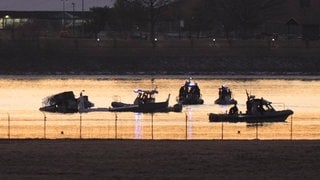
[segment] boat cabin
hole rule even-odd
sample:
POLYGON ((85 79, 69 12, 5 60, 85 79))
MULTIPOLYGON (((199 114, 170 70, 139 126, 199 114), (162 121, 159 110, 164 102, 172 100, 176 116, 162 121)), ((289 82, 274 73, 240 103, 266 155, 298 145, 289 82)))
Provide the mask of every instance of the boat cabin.
POLYGON ((232 93, 230 89, 230 88, 224 85, 222 85, 219 89, 219 95, 218 99, 215 100, 215 104, 227 105, 230 104, 237 104, 237 101, 236 100, 232 98, 232 93))
POLYGON ((223 85, 219 88, 219 97, 223 99, 227 99, 225 98, 227 97, 231 98, 231 91, 227 86, 223 85))
POLYGON ((188 96, 194 95, 198 97, 200 97, 200 90, 197 84, 197 83, 192 82, 188 81, 186 81, 185 85, 181 86, 180 90, 179 91, 179 97, 186 98, 188 96))
POLYGON ((135 105, 149 103, 155 103, 155 94, 159 93, 158 92, 157 90, 142 90, 138 89, 140 90, 134 90, 135 93, 139 93, 138 94, 134 102, 135 105))
POLYGON ((254 97, 256 96, 248 96, 248 99, 246 103, 247 109, 247 114, 262 114, 266 112, 271 112, 275 111, 271 104, 272 102, 266 100, 262 98, 258 99, 254 97))
POLYGON ((190 77, 190 79, 186 81, 184 85, 180 87, 179 91, 179 95, 177 98, 177 102, 183 104, 203 104, 204 102, 202 98, 201 100, 201 96, 200 89, 197 83, 196 82, 192 82, 190 77))

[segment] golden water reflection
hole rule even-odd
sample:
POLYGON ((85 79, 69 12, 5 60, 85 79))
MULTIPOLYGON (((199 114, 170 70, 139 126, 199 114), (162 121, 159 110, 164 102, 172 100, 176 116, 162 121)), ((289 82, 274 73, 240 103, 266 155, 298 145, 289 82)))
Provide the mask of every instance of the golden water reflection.
MULTIPOLYGON (((104 112, 65 114, 43 113, 38 110, 44 97, 64 91, 73 91, 77 97, 81 91, 85 89, 85 94, 89 96, 89 100, 95 103, 95 107, 109 107, 111 102, 117 99, 131 104, 135 98, 134 89, 150 89, 152 85, 150 79, 155 77, 142 76, 134 77, 114 77, 104 76, 100 77, 94 76, 90 77, 74 76, 61 78, 56 76, 48 77, 34 77, 0 77, 0 138, 90 138, 121 139, 256 139, 320 139, 320 117, 319 106, 320 98, 320 85, 319 80, 246 78, 244 79, 212 77, 194 77, 194 80, 200 85, 202 97, 205 101, 204 105, 185 106, 182 113, 162 113, 148 114, 124 112, 120 113, 104 112), (214 101, 218 96, 218 89, 224 83, 231 88, 234 97, 238 102, 239 111, 245 111, 246 89, 258 97, 262 97, 273 102, 275 109, 282 109, 286 108, 294 110, 294 115, 289 117, 285 123, 270 123, 257 126, 244 123, 209 123, 207 114, 211 112, 223 113, 231 107, 227 106, 214 105, 214 101)), ((157 78, 156 82, 159 92, 156 97, 158 101, 163 101, 171 93, 170 106, 176 103, 175 98, 180 87, 188 77, 173 77, 157 78)))

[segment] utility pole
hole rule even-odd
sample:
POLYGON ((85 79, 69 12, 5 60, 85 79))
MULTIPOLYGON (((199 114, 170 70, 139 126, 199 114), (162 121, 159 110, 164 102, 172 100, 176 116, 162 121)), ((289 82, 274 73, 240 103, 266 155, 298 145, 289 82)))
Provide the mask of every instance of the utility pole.
POLYGON ((82 0, 82 16, 81 20, 82 18, 82 24, 81 22, 82 26, 82 35, 84 35, 84 0, 82 0))
POLYGON ((66 17, 65 10, 65 2, 69 0, 61 0, 63 4, 63 31, 65 28, 65 21, 66 17))
POLYGON ((74 38, 75 34, 75 17, 74 19, 75 13, 75 4, 76 3, 72 2, 73 11, 72 18, 72 28, 73 34, 72 34, 74 38))

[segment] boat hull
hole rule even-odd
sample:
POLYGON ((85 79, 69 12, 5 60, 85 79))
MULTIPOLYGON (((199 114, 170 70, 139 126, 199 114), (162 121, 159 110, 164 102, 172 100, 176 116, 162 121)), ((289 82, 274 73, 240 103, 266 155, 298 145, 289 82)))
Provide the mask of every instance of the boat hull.
POLYGON ((215 104, 226 105, 237 104, 237 101, 233 99, 226 100, 221 98, 219 98, 215 100, 215 104))
POLYGON ((78 112, 78 108, 76 107, 72 107, 60 106, 52 105, 50 106, 45 106, 38 109, 41 111, 55 113, 74 113, 78 112))
POLYGON ((200 99, 196 100, 188 100, 180 101, 178 102, 184 105, 199 105, 204 104, 204 100, 200 99))
POLYGON ((212 122, 231 122, 235 123, 240 122, 253 123, 272 122, 285 122, 288 117, 289 116, 293 114, 293 111, 291 110, 284 110, 280 111, 266 112, 262 114, 220 114, 210 113, 209 116, 209 121, 212 122))
POLYGON ((197 96, 189 96, 185 98, 184 97, 180 97, 178 100, 179 103, 185 105, 197 105, 204 104, 204 100, 201 98, 197 96))
POLYGON ((177 104, 173 107, 169 107, 168 105, 168 101, 165 102, 149 103, 148 103, 136 105, 132 104, 120 103, 119 102, 115 103, 114 102, 112 103, 113 107, 109 109, 109 111, 114 112, 141 112, 145 113, 164 112, 170 112, 172 111, 177 112, 181 112, 182 110, 182 105, 177 104))

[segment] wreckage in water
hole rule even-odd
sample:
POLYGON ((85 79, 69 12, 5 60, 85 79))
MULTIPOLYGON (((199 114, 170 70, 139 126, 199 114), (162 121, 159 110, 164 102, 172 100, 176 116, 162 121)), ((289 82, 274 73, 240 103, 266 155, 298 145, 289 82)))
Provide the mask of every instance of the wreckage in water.
POLYGON ((59 93, 45 98, 42 104, 44 105, 38 110, 46 112, 67 113, 85 112, 95 105, 88 100, 88 96, 83 96, 81 91, 79 98, 75 98, 75 94, 71 91, 67 91, 65 92, 59 93))

